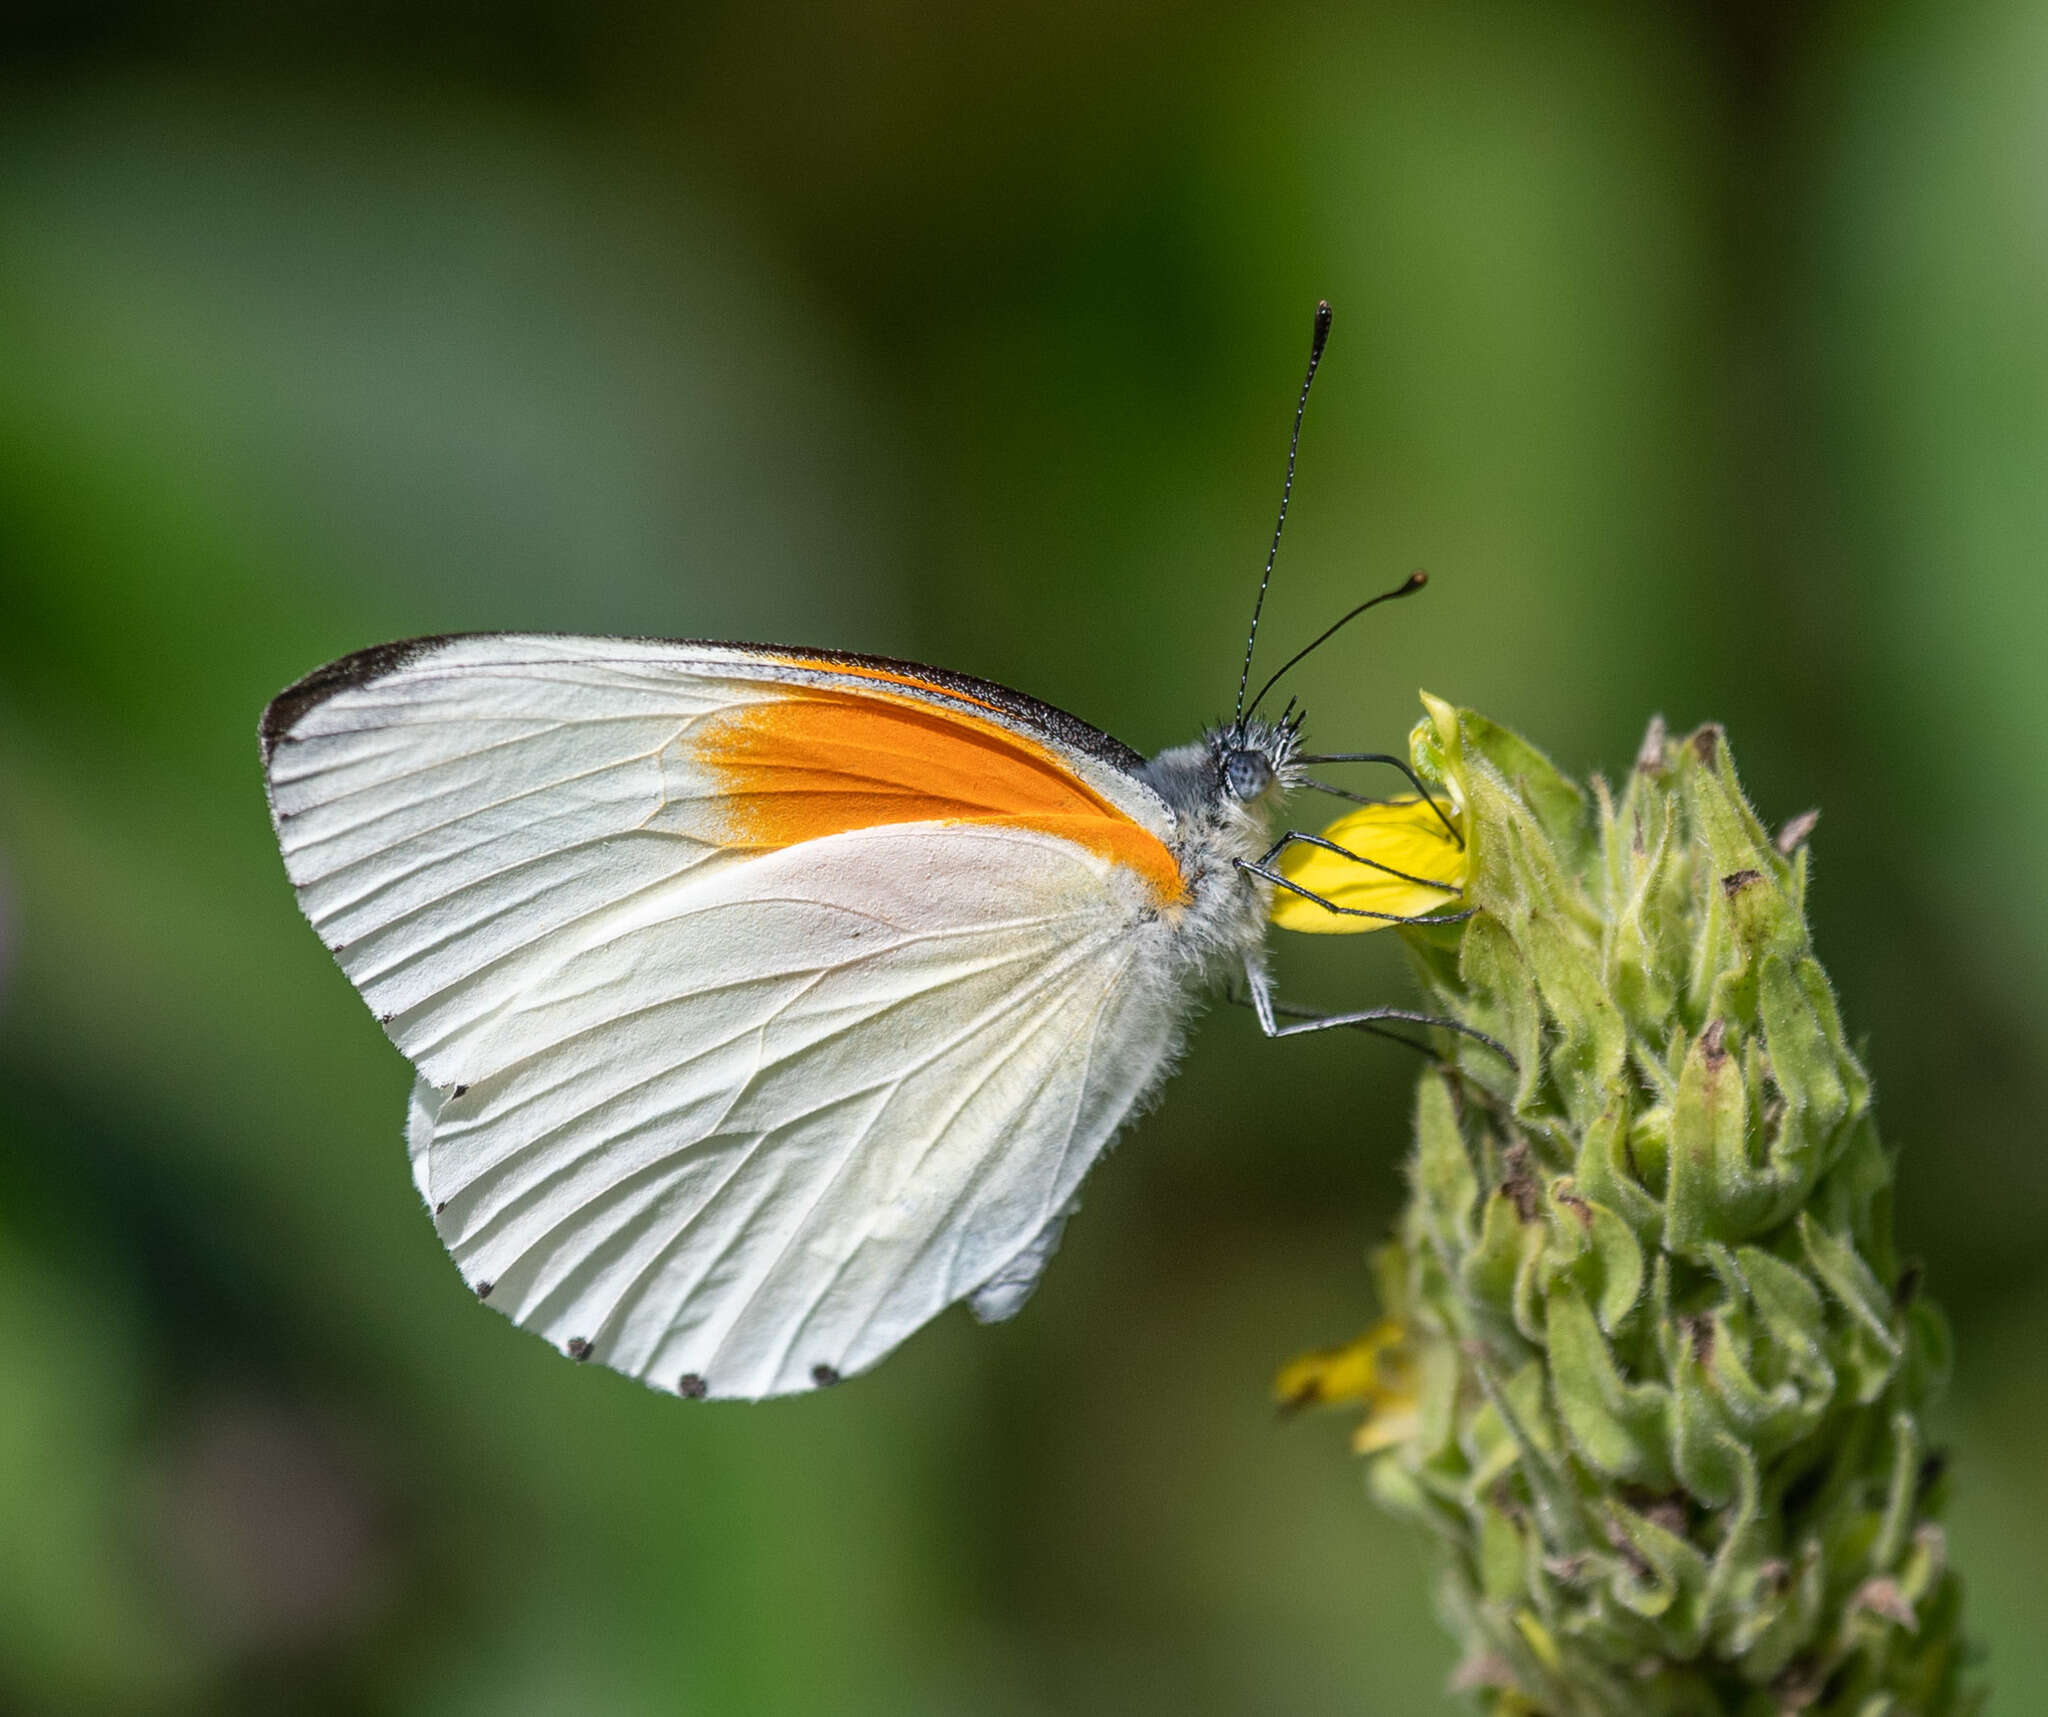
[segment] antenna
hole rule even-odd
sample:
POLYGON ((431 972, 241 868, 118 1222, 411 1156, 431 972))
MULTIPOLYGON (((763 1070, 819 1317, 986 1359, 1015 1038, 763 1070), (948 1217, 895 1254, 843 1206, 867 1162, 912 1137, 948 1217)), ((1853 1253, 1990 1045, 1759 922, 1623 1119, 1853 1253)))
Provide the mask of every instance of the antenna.
POLYGON ((1246 649, 1233 721, 1241 721, 1260 616, 1272 573, 1285 523, 1295 470, 1299 440, 1309 392, 1325 347, 1332 323, 1332 311, 1328 301, 1319 301, 1314 315, 1311 351, 1295 414, 1280 505, 1275 530, 1256 599, 1246 649))
POLYGON ((1427 572, 1419 568, 1400 586, 1357 605, 1291 658, 1267 680, 1251 702, 1248 713, 1254 713, 1264 697, 1286 673, 1332 637, 1352 620, 1377 605, 1409 596, 1422 589, 1427 583, 1427 572))

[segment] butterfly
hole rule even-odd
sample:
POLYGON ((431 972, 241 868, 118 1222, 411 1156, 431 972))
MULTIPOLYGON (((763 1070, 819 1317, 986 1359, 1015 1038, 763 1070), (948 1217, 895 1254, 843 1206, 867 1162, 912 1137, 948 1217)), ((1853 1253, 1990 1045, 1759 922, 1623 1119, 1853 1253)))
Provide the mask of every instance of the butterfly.
MULTIPOLYGON (((1337 929, 1457 915, 1416 909, 1456 890, 1413 876, 1395 911, 1346 906, 1290 880, 1277 861, 1292 842, 1351 857, 1340 844, 1278 827, 1281 807, 1312 761, 1301 749, 1299 713, 1263 720, 1245 700, 1258 606, 1234 715, 1195 741, 1147 759, 1073 716, 995 684, 910 663, 827 651, 702 642, 510 634, 438 636, 373 647, 314 671, 268 705, 260 733, 270 808, 287 872, 305 914, 417 1074, 405 1127, 413 1180, 473 1292, 565 1351, 686 1397, 760 1398, 813 1389, 865 1370, 955 1301, 994 1321, 1020 1309, 1058 1245, 1090 1166, 1163 1081, 1202 996, 1240 978, 1268 1035, 1418 1016, 1391 1009, 1289 1019, 1275 1006, 1263 956, 1275 889, 1337 929)), ((1294 422, 1276 554, 1308 395, 1331 322, 1322 304, 1294 422)))

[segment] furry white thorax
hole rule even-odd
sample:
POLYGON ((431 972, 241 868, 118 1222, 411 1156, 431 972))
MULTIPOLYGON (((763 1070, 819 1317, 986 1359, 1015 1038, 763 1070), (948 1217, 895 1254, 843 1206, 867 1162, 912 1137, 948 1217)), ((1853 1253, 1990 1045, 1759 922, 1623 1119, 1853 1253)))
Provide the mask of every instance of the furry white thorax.
POLYGON ((1187 886, 1187 901, 1166 919, 1174 956, 1190 986, 1211 987, 1242 974, 1263 973, 1263 950, 1273 885, 1239 867, 1260 860, 1273 843, 1286 794, 1298 783, 1298 722, 1249 721, 1211 729, 1199 740, 1161 752, 1146 765, 1142 777, 1174 809, 1177 825, 1172 845, 1187 886))

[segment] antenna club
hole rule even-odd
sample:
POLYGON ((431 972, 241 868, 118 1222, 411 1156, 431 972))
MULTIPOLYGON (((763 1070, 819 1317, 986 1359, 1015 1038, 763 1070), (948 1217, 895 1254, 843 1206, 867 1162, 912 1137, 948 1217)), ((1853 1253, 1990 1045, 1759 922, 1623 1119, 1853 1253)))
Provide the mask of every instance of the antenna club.
POLYGON ((1376 606, 1410 596, 1424 587, 1427 581, 1427 572, 1418 568, 1399 586, 1384 592, 1352 608, 1308 645, 1294 655, 1264 683, 1249 705, 1249 713, 1255 713, 1263 699, 1286 673, 1355 619, 1376 606))
POLYGON ((1331 329, 1333 318, 1333 312, 1328 300, 1320 300, 1314 314, 1311 357, 1313 361, 1320 359, 1331 329))

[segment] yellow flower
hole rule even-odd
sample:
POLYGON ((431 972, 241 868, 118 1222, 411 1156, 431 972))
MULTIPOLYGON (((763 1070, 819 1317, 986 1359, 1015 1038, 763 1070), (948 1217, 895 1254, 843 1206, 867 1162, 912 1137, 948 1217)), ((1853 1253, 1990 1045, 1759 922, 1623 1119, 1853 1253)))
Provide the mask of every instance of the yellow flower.
POLYGON ((1391 919, 1457 911, 1468 874, 1468 853, 1451 831, 1464 820, 1450 795, 1438 794, 1443 816, 1427 801, 1412 796, 1359 807, 1327 826, 1321 837, 1343 852, 1298 841, 1281 853, 1280 872, 1289 881, 1336 906, 1388 916, 1384 918, 1338 914, 1288 889, 1275 889, 1271 920, 1282 928, 1309 933, 1342 934, 1380 929, 1391 919))
POLYGON ((1414 1358, 1406 1343, 1406 1327, 1396 1319, 1381 1319, 1350 1344, 1301 1355, 1281 1368, 1275 1379, 1275 1396, 1284 1413, 1314 1405, 1365 1404, 1368 1416, 1353 1435, 1352 1448, 1359 1454, 1370 1454, 1405 1440, 1415 1433, 1420 1416, 1414 1358))

